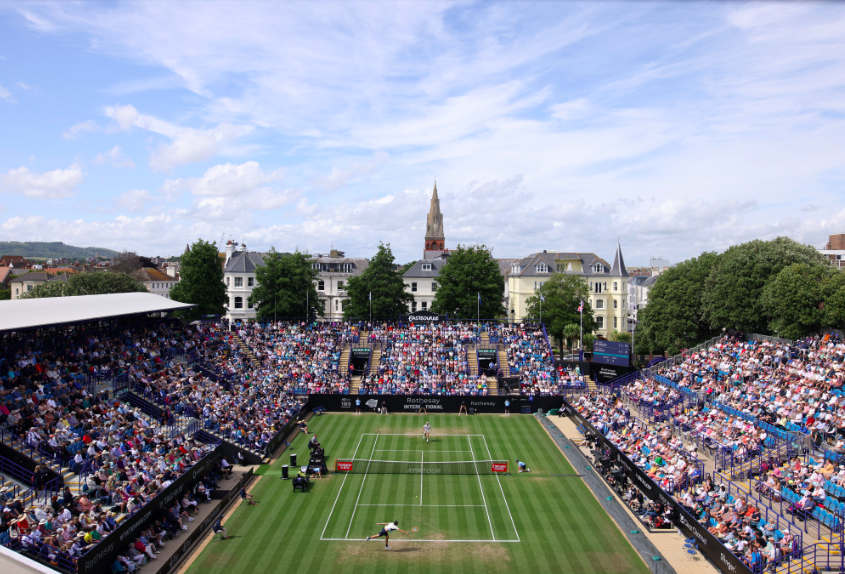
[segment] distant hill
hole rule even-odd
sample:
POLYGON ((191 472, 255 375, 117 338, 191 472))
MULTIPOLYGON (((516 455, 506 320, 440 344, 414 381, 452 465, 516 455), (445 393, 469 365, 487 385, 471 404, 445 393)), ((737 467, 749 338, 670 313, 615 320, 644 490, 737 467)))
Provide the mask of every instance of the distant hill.
POLYGON ((0 256, 5 255, 20 255, 25 257, 42 258, 62 258, 77 259, 91 257, 99 253, 100 256, 113 257, 119 253, 111 249, 92 247, 78 247, 66 245, 61 242, 0 242, 0 256))

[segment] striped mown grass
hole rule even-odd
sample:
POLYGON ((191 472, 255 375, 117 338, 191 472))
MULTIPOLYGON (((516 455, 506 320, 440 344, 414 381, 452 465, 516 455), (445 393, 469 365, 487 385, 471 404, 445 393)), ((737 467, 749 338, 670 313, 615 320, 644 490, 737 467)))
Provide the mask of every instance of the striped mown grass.
MULTIPOLYGON (((288 452, 269 469, 252 490, 258 506, 240 506, 225 524, 231 540, 210 542, 190 567, 189 574, 251 572, 402 573, 478 573, 515 571, 591 573, 646 573, 647 567, 575 473, 593 471, 572 468, 535 418, 525 415, 501 416, 330 414, 311 419, 309 429, 317 432, 331 462, 337 457, 375 458, 410 461, 429 456, 439 460, 465 460, 469 449, 474 459, 526 460, 532 473, 501 476, 333 475, 313 481, 308 493, 293 493, 290 481, 279 480, 282 464, 289 462, 288 452), (392 536, 390 551, 385 551, 383 541, 363 542, 364 536, 379 532, 375 523, 397 519, 403 531, 418 525, 419 534, 392 536), (426 445, 420 435, 425 419, 433 425, 432 444, 426 445), (355 538, 349 541, 324 540, 320 538, 355 538), (451 542, 447 540, 480 540, 476 542, 451 542)), ((298 436, 293 445, 301 463, 307 461, 307 436, 298 436)))

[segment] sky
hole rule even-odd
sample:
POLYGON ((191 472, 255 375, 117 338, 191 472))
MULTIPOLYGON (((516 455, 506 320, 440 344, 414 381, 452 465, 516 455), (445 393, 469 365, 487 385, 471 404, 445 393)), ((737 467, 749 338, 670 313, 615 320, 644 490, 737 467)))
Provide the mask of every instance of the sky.
POLYGON ((541 250, 594 252, 611 261, 619 239, 628 265, 646 265, 651 255, 675 262, 757 238, 784 236, 821 248, 831 233, 845 232, 845 7, 837 2, 555 2, 403 3, 382 0, 366 2, 0 2, 0 241, 54 241, 164 256, 182 253, 187 242, 236 239, 252 250, 327 252, 333 247, 355 257, 372 257, 380 242, 390 243, 398 263, 421 259, 429 199, 436 179, 448 246, 485 244, 500 258, 521 257, 541 250))

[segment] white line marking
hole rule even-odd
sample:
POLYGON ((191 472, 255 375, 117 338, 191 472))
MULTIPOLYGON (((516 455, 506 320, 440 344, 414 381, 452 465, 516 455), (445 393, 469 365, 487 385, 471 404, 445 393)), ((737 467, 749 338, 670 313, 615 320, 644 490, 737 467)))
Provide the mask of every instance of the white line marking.
MULTIPOLYGON (((403 450, 381 449, 377 449, 373 452, 422 452, 418 450, 403 450)), ((470 451, 465 450, 447 451, 441 450, 437 450, 432 452, 441 453, 467 453, 470 451)))
MULTIPOLYGON (((493 529, 492 522, 487 508, 486 501, 480 476, 478 473, 477 464, 476 465, 476 471, 483 502, 484 502, 485 511, 487 515, 489 524, 491 528, 491 533, 493 537, 493 541, 495 541, 495 533, 493 529)), ((471 441, 468 435, 468 441, 471 453, 472 449, 471 441)), ((474 452, 472 455, 474 461, 475 459, 474 452)))
MULTIPOLYGON (((519 535, 515 525, 514 519, 510 511, 508 503, 501 484, 500 478, 497 472, 496 476, 507 510, 511 519, 514 530, 517 537, 517 541, 519 541, 519 535)), ((486 436, 484 438, 485 445, 488 452, 488 456, 492 459, 492 453, 490 452, 489 445, 486 440, 486 436)))
MULTIPOLYGON (((331 510, 325 526, 323 531, 321 534, 321 540, 322 540, 331 517, 334 509, 343 489, 348 473, 345 475, 339 491, 331 510)), ((356 447, 355 453, 353 455, 353 459, 356 453, 364 436, 363 433, 356 447)))
MULTIPOLYGON (((361 433, 365 436, 398 436, 409 437, 417 436, 417 433, 406 433, 402 434, 398 433, 394 434, 382 433, 361 433)), ((458 438, 461 436, 468 436, 483 437, 483 434, 467 434, 465 435, 435 435, 440 437, 449 438, 458 438)))
POLYGON ((424 464, 424 451, 420 451, 421 453, 421 474, 420 472, 421 479, 420 502, 420 506, 423 506, 422 501, 423 503, 423 486, 424 464))
MULTIPOLYGON (((444 540, 436 539, 432 540, 426 539, 404 539, 406 540, 393 539, 390 543, 403 542, 450 542, 473 543, 489 543, 493 542, 498 543, 516 543, 521 541, 519 540, 492 540, 488 539, 484 540, 444 540)), ((355 541, 354 539, 338 538, 324 538, 323 541, 355 541)))
MULTIPOLYGON (((357 506, 406 506, 406 503, 401 502, 392 504, 390 503, 386 503, 360 504, 357 506)), ((437 504, 433 505, 420 505, 426 507, 483 507, 483 505, 442 505, 437 504)))
MULTIPOLYGON (((351 530, 351 527, 361 494, 363 490, 370 464, 372 460, 373 453, 371 453, 370 460, 368 463, 359 493, 358 497, 356 499, 356 504, 353 511, 348 529, 347 528, 346 538, 348 538, 349 531, 351 530)), ((374 443, 373 452, 378 440, 378 435, 376 435, 376 439, 374 443)))

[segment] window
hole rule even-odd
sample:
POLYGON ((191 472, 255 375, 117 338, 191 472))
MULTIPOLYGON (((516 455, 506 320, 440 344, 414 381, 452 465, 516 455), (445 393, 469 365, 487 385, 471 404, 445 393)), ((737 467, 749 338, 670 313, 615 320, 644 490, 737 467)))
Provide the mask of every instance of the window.
POLYGON ((411 283, 411 292, 416 292, 418 291, 416 282, 412 282, 414 283, 411 283))
POLYGON ((320 291, 325 291, 325 284, 324 280, 318 280, 317 285, 317 290, 320 291))
POLYGON ((338 311, 339 309, 339 300, 335 299, 335 311, 338 311))
POLYGON ((416 301, 412 301, 411 304, 411 311, 412 313, 417 311, 417 303, 416 301))
POLYGON ((237 287, 242 287, 243 285, 243 278, 241 277, 235 277, 234 280, 234 286, 237 287))
POLYGON ((604 300, 600 299, 596 301, 596 309, 603 309, 604 307, 604 300))
POLYGON ((613 325, 615 330, 616 329, 618 328, 618 317, 614 316, 613 325))
POLYGON ((241 297, 235 297, 234 300, 234 308, 237 309, 242 309, 243 307, 243 298, 241 297))
POLYGON ((615 300, 613 302, 613 307, 614 309, 618 309, 618 302, 619 301, 615 300))
POLYGON ((352 264, 350 263, 343 263, 341 266, 341 271, 345 273, 351 273, 352 271, 352 264))
POLYGON ((247 301, 249 310, 250 309, 254 308, 253 307, 253 303, 248 300, 247 301))
POLYGON ((247 286, 249 287, 253 287, 254 285, 254 279, 253 277, 249 277, 247 280, 247 286))
POLYGON ((230 278, 228 277, 225 278, 225 283, 227 287, 230 285, 230 278))
POLYGON ((618 285, 617 282, 613 282, 613 290, 615 293, 618 289, 618 285))
POLYGON ((548 267, 546 263, 542 262, 536 266, 536 272, 539 273, 547 273, 548 271, 548 267))
POLYGON ((340 303, 340 311, 343 311, 345 300, 341 300, 340 303))
POLYGON ((599 263, 594 266, 593 267, 593 271, 596 273, 604 273, 605 269, 603 265, 599 263))
POLYGON ((312 263, 312 269, 319 270, 320 270, 320 264, 318 263, 312 263))
POLYGON ((516 264, 512 266, 511 272, 517 274, 521 273, 521 269, 520 265, 516 264))
POLYGON ((602 316, 597 316, 596 318, 597 328, 600 329, 604 329, 604 317, 602 316))
POLYGON ((344 289, 344 282, 342 281, 338 281, 337 283, 337 287, 339 291, 343 291, 344 289))
POLYGON ((422 266, 422 270, 425 271, 431 271, 432 269, 432 265, 429 263, 423 263, 422 266))
POLYGON ((27 285, 27 290, 28 292, 33 290, 33 286, 31 285, 27 285))
POLYGON ((603 293, 602 284, 597 282, 593 284, 594 289, 593 290, 597 293, 603 293))
POLYGON ((438 288, 438 284, 436 282, 432 282, 432 292, 436 292, 438 288))
POLYGON ((427 309, 427 302, 423 301, 421 304, 421 309, 424 311, 428 310, 427 309))

